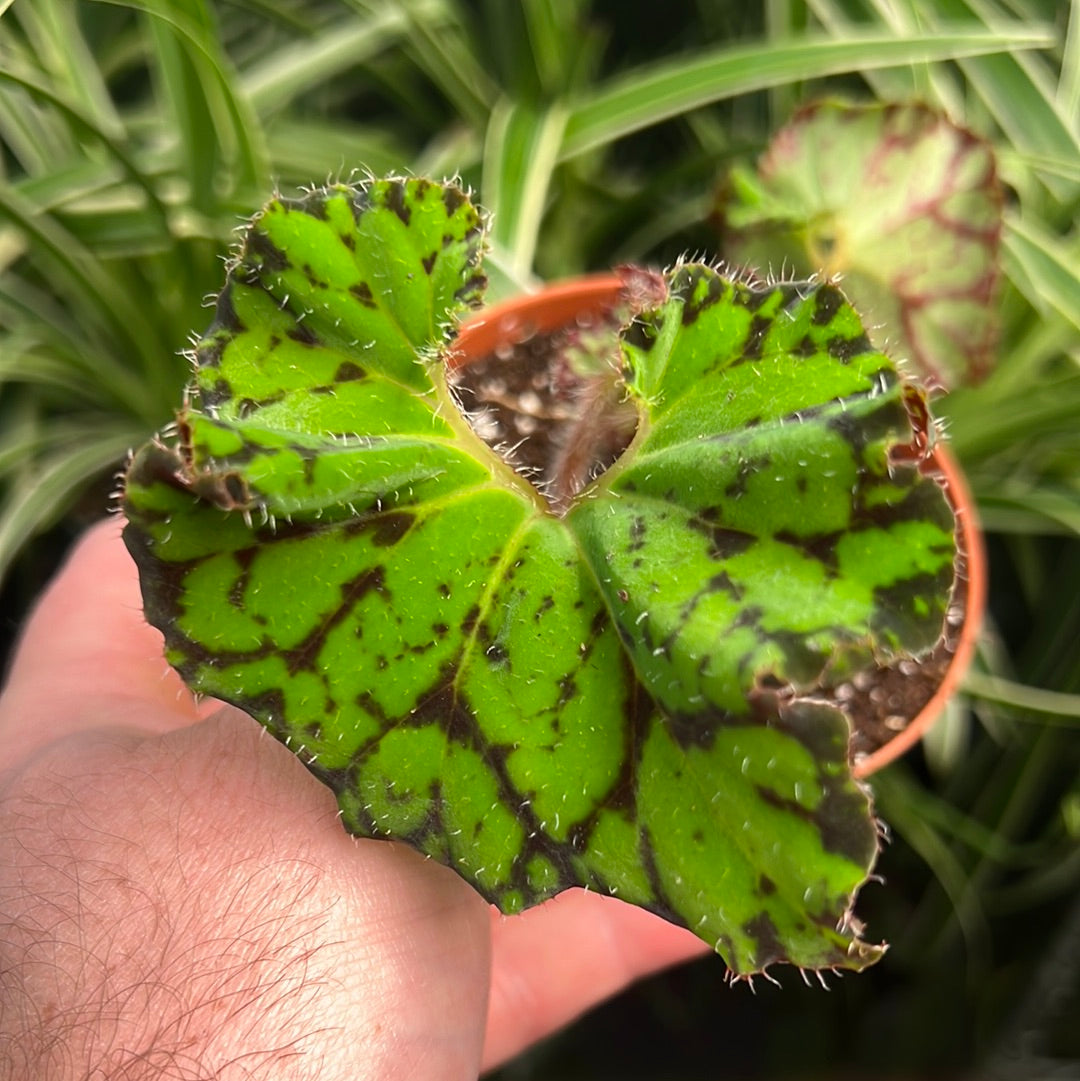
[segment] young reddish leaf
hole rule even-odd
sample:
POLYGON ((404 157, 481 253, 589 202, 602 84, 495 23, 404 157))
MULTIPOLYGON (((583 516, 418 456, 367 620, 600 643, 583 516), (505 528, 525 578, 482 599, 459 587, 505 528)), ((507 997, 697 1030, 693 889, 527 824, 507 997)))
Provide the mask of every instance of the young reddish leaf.
POLYGON ((1000 277, 998 257, 1002 219, 1002 198, 993 151, 986 142, 925 106, 916 104, 854 106, 825 101, 803 109, 776 136, 759 163, 757 173, 736 172, 721 208, 728 259, 767 271, 790 271, 841 279, 846 293, 870 325, 874 344, 911 363, 927 385, 947 387, 979 380, 990 366, 999 336, 994 304, 1000 277))

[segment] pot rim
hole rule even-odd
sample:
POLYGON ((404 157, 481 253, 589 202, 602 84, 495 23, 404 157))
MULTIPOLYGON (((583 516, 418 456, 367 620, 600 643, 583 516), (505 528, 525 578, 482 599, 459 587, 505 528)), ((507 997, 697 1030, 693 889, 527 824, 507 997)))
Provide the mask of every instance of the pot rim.
POLYGON ((610 274, 594 274, 562 280, 530 293, 523 293, 471 314, 463 321, 456 338, 451 344, 445 360, 451 372, 466 363, 468 358, 488 355, 507 340, 518 342, 526 340, 535 334, 552 331, 583 315, 601 315, 611 310, 616 304, 623 282, 618 276, 610 274))
MULTIPOLYGON (((986 604, 986 562, 980 526, 972 495, 958 463, 945 444, 938 441, 920 468, 943 487, 956 519, 957 558, 955 571, 967 581, 967 592, 956 647, 941 683, 917 715, 887 743, 852 762, 854 776, 861 779, 875 773, 911 749, 943 714, 945 706, 959 686, 973 658, 986 604)), ((602 315, 615 307, 623 281, 616 274, 590 274, 562 280, 474 312, 464 321, 447 354, 446 362, 451 371, 467 363, 470 358, 489 355, 504 341, 520 342, 536 334, 552 331, 578 317, 602 315)))

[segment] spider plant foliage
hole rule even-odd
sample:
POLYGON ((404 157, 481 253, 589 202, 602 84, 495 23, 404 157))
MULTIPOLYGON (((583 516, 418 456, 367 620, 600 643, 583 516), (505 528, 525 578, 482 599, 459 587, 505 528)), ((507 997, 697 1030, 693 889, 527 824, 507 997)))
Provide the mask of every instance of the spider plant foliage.
MULTIPOLYGON (((605 57, 601 28, 589 3, 462 4, 447 0, 268 3, 248 7, 198 0, 104 2, 43 0, 11 4, 0 20, 0 164, 0 330, 4 345, 0 368, 0 577, 29 538, 72 508, 94 478, 107 473, 146 428, 162 422, 186 374, 177 353, 198 317, 195 307, 216 285, 218 257, 232 227, 277 184, 281 189, 360 166, 377 173, 411 168, 429 175, 459 174, 476 186, 495 215, 491 269, 494 296, 517 288, 531 277, 535 257, 548 275, 608 265, 638 198, 613 167, 612 147, 658 125, 696 116, 706 106, 789 81, 933 58, 976 56, 1043 44, 1051 35, 1040 25, 948 26, 935 33, 819 32, 798 41, 701 44, 659 59, 644 59, 618 36, 605 57), (620 49, 633 63, 619 68, 620 49)), ((701 146, 689 158, 704 190, 712 147, 701 146)), ((631 157, 654 170, 656 159, 646 137, 631 157)))
MULTIPOLYGON (((181 350, 220 274, 220 257, 239 219, 268 193, 273 178, 286 185, 355 161, 402 165, 390 137, 347 123, 311 122, 299 136, 297 118, 281 115, 282 106, 341 67, 330 60, 316 73, 313 60, 325 50, 326 17, 297 25, 279 20, 251 23, 251 16, 197 1, 126 6, 37 0, 11 5, 0 18, 0 562, 1 579, 30 537, 74 509, 90 487, 96 494, 87 514, 103 505, 103 486, 144 431, 166 418, 189 369, 181 350), (263 50, 244 54, 237 43, 251 33, 263 50), (299 32, 309 49, 297 55, 294 38, 299 32), (304 154, 303 173, 293 171, 295 154, 304 154)), ((339 12, 356 30, 367 24, 339 12)))

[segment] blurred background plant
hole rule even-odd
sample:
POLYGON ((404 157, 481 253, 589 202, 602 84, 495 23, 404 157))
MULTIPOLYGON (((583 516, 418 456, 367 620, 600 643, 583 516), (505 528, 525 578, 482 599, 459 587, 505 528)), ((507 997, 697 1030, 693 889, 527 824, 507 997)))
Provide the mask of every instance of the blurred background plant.
POLYGON ((665 264, 685 251, 725 256, 710 216, 733 168, 748 170, 799 106, 826 95, 856 102, 923 102, 992 145, 1005 193, 998 350, 982 383, 958 386, 936 402, 979 502, 991 553, 991 614, 974 672, 923 750, 874 779, 882 816, 895 832, 881 862, 890 890, 869 889, 859 911, 894 948, 879 968, 823 992, 791 977, 755 997, 722 986, 722 965, 712 958, 648 981, 501 1071, 500 1078, 784 1078, 968 1074, 1015 1079, 1078 1075, 1080 995, 1080 653, 1080 183, 1080 3, 1051 0, 772 0, 756 6, 718 0, 623 0, 11 0, 0 4, 0 607, 5 654, 25 612, 72 538, 104 509, 123 454, 169 420, 188 372, 179 350, 210 318, 199 306, 220 284, 231 231, 269 194, 361 170, 461 176, 494 213, 492 300, 551 279, 631 260, 665 264))

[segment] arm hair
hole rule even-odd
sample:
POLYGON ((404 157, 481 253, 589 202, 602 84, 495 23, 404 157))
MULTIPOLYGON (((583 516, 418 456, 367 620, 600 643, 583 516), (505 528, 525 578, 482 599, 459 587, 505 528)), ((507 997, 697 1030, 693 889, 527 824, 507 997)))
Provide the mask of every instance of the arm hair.
MULTIPOLYGON (((87 807, 85 791, 72 791, 65 779, 38 767, 0 786, 0 1078, 4 1081, 250 1081, 311 1081, 325 1077, 318 1003, 333 981, 322 959, 328 914, 298 918, 295 913, 309 912, 321 869, 297 860, 262 861, 248 856, 223 867, 215 859, 211 878, 191 855, 189 846, 147 852, 125 834, 124 824, 87 807)), ((144 776, 148 817, 166 829, 181 823, 158 804, 144 776)), ((101 784, 123 784, 124 777, 101 777, 101 784)))

